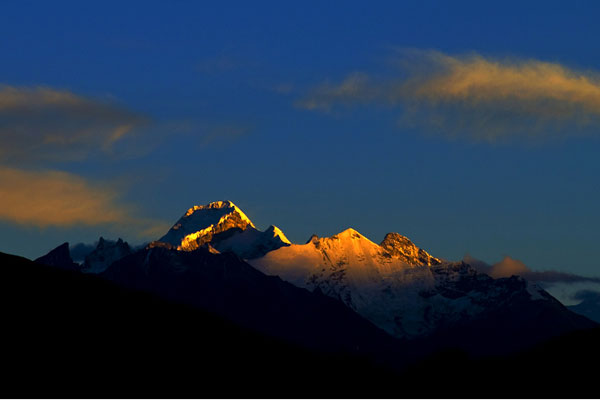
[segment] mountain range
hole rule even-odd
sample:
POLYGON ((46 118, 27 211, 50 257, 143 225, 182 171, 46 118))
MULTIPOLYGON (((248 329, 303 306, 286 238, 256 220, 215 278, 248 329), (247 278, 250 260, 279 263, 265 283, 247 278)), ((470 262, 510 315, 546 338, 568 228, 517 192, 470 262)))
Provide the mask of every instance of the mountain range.
POLYGON ((517 276, 495 279, 476 270, 464 262, 452 262, 435 257, 399 233, 388 233, 379 245, 351 228, 330 237, 313 236, 304 244, 291 243, 280 229, 272 225, 264 231, 259 230, 240 208, 230 201, 220 201, 189 208, 164 236, 138 249, 133 249, 123 240, 112 241, 101 238, 94 249, 86 253, 81 264, 72 260, 67 242, 35 261, 71 274, 93 277, 134 293, 147 293, 170 302, 206 312, 247 331, 329 357, 340 355, 362 359, 365 365, 379 365, 387 371, 402 371, 441 352, 457 349, 470 357, 508 357, 573 332, 595 329, 596 323, 569 310, 540 287, 517 276))

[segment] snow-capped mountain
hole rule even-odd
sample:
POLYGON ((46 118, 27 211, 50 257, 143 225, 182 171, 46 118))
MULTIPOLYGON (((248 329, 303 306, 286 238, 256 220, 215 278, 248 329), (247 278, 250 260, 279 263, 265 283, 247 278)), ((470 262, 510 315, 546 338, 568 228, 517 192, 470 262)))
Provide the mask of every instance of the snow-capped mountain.
POLYGON ((519 302, 543 301, 559 303, 542 289, 519 278, 495 279, 477 272, 467 264, 445 262, 430 255, 399 234, 389 233, 379 246, 353 229, 348 229, 327 239, 314 236, 304 245, 293 245, 272 251, 262 257, 249 261, 254 267, 269 275, 275 275, 296 285, 311 290, 319 289, 325 294, 338 299, 392 335, 402 338, 413 338, 431 334, 439 328, 462 322, 503 307, 514 307, 519 302))
MULTIPOLYGON (((314 235, 306 244, 292 244, 278 228, 271 226, 264 232, 257 229, 247 216, 229 200, 191 207, 161 239, 135 252, 122 240, 114 242, 101 239, 93 252, 87 255, 83 267, 72 262, 67 243, 40 259, 42 263, 99 275, 123 286, 151 292, 176 301, 201 307, 257 329, 289 339, 307 336, 298 327, 308 322, 325 302, 308 300, 305 294, 319 296, 338 306, 338 312, 348 312, 361 317, 395 337, 409 340, 417 355, 433 351, 432 346, 458 347, 483 354, 498 351, 511 351, 570 331, 595 327, 593 322, 571 312, 542 289, 518 277, 494 279, 463 262, 453 263, 436 258, 399 233, 389 233, 379 245, 351 228, 333 236, 321 238, 314 235), (276 282, 281 282, 276 276, 287 282, 265 290, 276 282)), ((331 316, 317 318, 330 334, 339 342, 338 331, 330 324, 335 319, 331 316)))
MULTIPOLYGON (((425 317, 426 300, 418 294, 423 290, 435 288, 436 281, 429 265, 441 264, 440 260, 430 255, 399 234, 388 234, 382 246, 374 243, 353 229, 348 229, 338 234, 327 238, 312 237, 304 246, 295 244, 268 253, 263 257, 250 261, 251 265, 269 275, 276 275, 298 286, 313 290, 318 289, 325 294, 338 299, 388 332, 400 337, 411 337, 428 332, 432 327, 425 317)), ((440 312, 446 312, 448 307, 444 307, 440 312)), ((437 318, 433 314, 430 318, 437 318)))
POLYGON ((250 219, 231 201, 218 201, 201 206, 195 206, 189 209, 166 234, 158 241, 169 244, 178 250, 187 251, 193 251, 203 246, 208 245, 219 252, 232 252, 245 259, 260 257, 268 252, 291 244, 279 228, 271 226, 264 232, 257 229, 250 219))
MULTIPOLYGON (((481 317, 496 310, 526 307, 532 302, 544 301, 558 307, 562 305, 540 288, 519 278, 495 279, 476 271, 467 264, 446 262, 429 254, 407 238, 397 233, 388 233, 380 244, 376 244, 352 228, 331 237, 320 238, 315 235, 305 244, 291 244, 279 229, 272 226, 264 232, 259 231, 242 210, 229 201, 219 201, 203 206, 192 206, 159 242, 182 251, 191 251, 204 247, 213 252, 232 252, 245 259, 255 268, 268 275, 278 276, 294 285, 313 291, 317 290, 328 296, 338 299, 358 313, 395 337, 409 339, 430 335, 443 328, 481 317)), ((532 316, 539 309, 534 307, 532 316)))

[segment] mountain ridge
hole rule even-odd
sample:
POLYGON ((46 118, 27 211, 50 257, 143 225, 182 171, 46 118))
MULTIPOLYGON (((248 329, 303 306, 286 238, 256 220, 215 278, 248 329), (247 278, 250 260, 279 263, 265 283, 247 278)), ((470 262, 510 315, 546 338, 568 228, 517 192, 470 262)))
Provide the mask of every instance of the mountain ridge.
MULTIPOLYGON (((116 260, 97 273, 120 284, 136 287, 193 304, 208 306, 199 301, 212 290, 201 278, 220 280, 218 271, 213 271, 215 265, 239 264, 269 278, 280 279, 291 286, 332 298, 395 338, 405 340, 433 337, 440 331, 447 331, 453 339, 447 345, 454 343, 471 346, 461 340, 460 332, 468 332, 475 325, 482 327, 492 324, 495 318, 503 321, 505 332, 518 332, 524 315, 538 322, 524 331, 516 346, 537 338, 549 337, 571 330, 590 327, 593 323, 570 312, 544 290, 521 279, 494 279, 462 262, 449 262, 433 256, 406 237, 396 233, 388 233, 379 245, 350 227, 330 237, 312 236, 306 244, 292 244, 279 228, 272 225, 265 231, 259 231, 248 217, 232 201, 220 201, 189 208, 165 235, 142 250, 116 260), (178 278, 181 273, 191 274, 198 287, 194 290, 178 278), (186 286, 183 298, 176 291, 186 286), (151 261, 157 253, 161 262, 151 261), (545 333, 535 326, 547 327, 545 333), (139 260, 140 254, 151 258, 139 260)), ((477 343, 473 351, 494 351, 485 343, 477 343)), ((248 282, 247 286, 236 286, 239 290, 252 292, 255 283, 248 282)), ((217 292, 210 301, 221 301, 217 292)), ((497 338, 509 347, 506 338, 497 338)))

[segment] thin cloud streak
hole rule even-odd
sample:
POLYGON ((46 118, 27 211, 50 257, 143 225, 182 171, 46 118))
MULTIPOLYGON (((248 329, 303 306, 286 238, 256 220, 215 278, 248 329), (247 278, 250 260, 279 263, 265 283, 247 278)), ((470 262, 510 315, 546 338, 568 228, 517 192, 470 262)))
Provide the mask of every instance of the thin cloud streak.
POLYGON ((51 226, 68 227, 79 225, 95 226, 100 225, 112 225, 129 230, 134 230, 142 236, 148 236, 164 230, 167 225, 159 221, 136 217, 136 210, 132 207, 119 203, 118 192, 112 187, 91 183, 76 175, 59 171, 28 171, 4 167, 0 167, 0 218, 16 224, 43 228, 51 226))
POLYGON ((338 84, 325 83, 310 90, 306 96, 296 102, 296 106, 310 110, 330 111, 337 106, 368 105, 380 105, 400 108, 402 122, 423 126, 448 136, 493 142, 511 138, 539 139, 587 132, 587 128, 600 126, 600 73, 576 71, 559 64, 535 60, 493 59, 474 54, 463 56, 452 56, 433 51, 404 51, 398 63, 399 67, 394 77, 378 78, 355 72, 338 84))
POLYGON ((326 82, 317 87, 313 88, 307 96, 297 101, 295 106, 309 110, 315 110, 327 112, 331 111, 334 106, 339 105, 367 104, 373 102, 381 102, 385 97, 385 93, 384 88, 378 86, 372 82, 368 75, 356 72, 350 75, 339 84, 334 84, 330 82, 326 82))

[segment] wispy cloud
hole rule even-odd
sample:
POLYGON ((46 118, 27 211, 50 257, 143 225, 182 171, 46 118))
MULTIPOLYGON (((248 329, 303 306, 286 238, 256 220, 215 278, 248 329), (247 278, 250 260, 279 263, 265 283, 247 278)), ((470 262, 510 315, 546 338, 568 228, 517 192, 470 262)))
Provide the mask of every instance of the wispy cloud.
POLYGON ((318 86, 311 89, 307 96, 296 101, 296 106, 310 110, 318 110, 328 112, 335 106, 340 105, 366 104, 374 102, 382 102, 385 96, 385 92, 384 88, 373 82, 367 74, 356 72, 351 74, 340 83, 336 84, 330 82, 326 82, 318 86))
POLYGON ((82 96, 63 90, 58 90, 46 87, 22 87, 0 86, 0 162, 4 164, 26 164, 53 161, 67 161, 84 159, 92 153, 99 152, 110 153, 116 143, 147 122, 147 118, 109 101, 103 101, 82 96))
POLYGON ((113 225, 125 230, 138 232, 142 236, 147 236, 166 229, 166 224, 155 220, 138 217, 136 209, 120 202, 118 191, 112 186, 89 182, 77 175, 59 171, 28 171, 0 166, 0 218, 16 224, 43 228, 50 226, 68 227, 78 225, 113 225))
POLYGON ((378 77, 354 72, 341 82, 336 84, 326 82, 312 89, 295 103, 299 107, 311 110, 331 111, 335 107, 343 106, 375 104, 396 107, 402 112, 402 122, 425 126, 429 129, 453 136, 493 142, 516 138, 536 139, 587 132, 587 128, 600 126, 600 73, 592 71, 578 71, 560 64, 530 59, 495 59, 476 54, 453 56, 433 51, 404 51, 397 62, 398 68, 394 76, 378 77))

